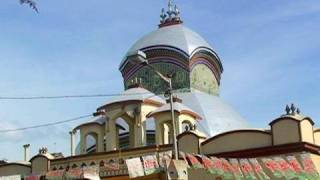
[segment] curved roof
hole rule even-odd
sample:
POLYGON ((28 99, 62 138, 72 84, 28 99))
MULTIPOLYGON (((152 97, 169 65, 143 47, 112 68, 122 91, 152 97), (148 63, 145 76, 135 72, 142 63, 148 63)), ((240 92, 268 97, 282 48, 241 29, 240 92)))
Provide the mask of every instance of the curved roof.
POLYGON ((199 126, 198 125, 199 129, 206 133, 207 135, 212 136, 216 135, 223 132, 239 129, 244 129, 250 127, 247 121, 236 111, 228 104, 221 99, 220 97, 211 95, 195 90, 193 92, 185 93, 177 93, 178 97, 182 99, 184 104, 191 108, 195 111, 199 113, 203 118, 203 120, 198 122, 199 126))
MULTIPOLYGON (((203 38, 197 33, 186 27, 182 24, 176 24, 178 25, 173 25, 160 28, 146 35, 137 41, 128 51, 127 55, 136 52, 145 48, 156 46, 164 46, 176 48, 182 51, 190 57, 197 48, 205 48, 214 52, 212 46, 203 38)), ((122 62, 121 61, 120 68, 126 59, 126 56, 122 62)))
POLYGON ((149 101, 160 104, 164 104, 166 103, 161 97, 157 96, 153 93, 145 89, 140 87, 135 87, 137 88, 131 88, 123 92, 120 96, 116 96, 108 100, 105 104, 105 105, 97 109, 100 109, 106 106, 116 103, 124 102, 129 101, 143 101, 141 102, 149 101))
MULTIPOLYGON (((101 116, 97 116, 87 122, 81 124, 74 128, 74 130, 76 130, 82 127, 82 126, 94 124, 100 125, 104 125, 107 120, 105 116, 99 115, 101 116)), ((125 130, 126 129, 122 126, 118 124, 116 124, 118 128, 119 127, 121 130, 125 130)))
MULTIPOLYGON (((174 110, 180 113, 186 113, 191 115, 197 118, 198 119, 202 119, 202 117, 196 112, 190 108, 181 103, 177 102, 174 102, 173 105, 174 110)), ((153 111, 148 114, 148 117, 152 117, 154 115, 158 113, 171 111, 171 108, 169 103, 166 104, 157 109, 153 111)))

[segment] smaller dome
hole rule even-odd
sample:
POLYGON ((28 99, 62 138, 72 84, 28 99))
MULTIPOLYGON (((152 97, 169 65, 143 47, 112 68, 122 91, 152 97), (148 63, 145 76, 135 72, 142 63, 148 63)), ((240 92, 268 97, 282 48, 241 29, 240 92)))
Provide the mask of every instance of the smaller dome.
POLYGON ((161 105, 166 103, 163 99, 151 92, 143 88, 139 87, 134 87, 136 88, 131 88, 123 92, 121 95, 117 96, 114 97, 108 100, 103 106, 98 108, 98 110, 102 109, 107 106, 116 103, 124 102, 129 101, 140 101, 144 102, 146 101, 150 101, 157 104, 161 105))
MULTIPOLYGON (((173 108, 176 112, 189 114, 200 120, 202 117, 196 112, 190 108, 181 103, 177 102, 174 102, 173 104, 173 108)), ((148 117, 151 117, 159 113, 164 112, 170 112, 171 110, 170 104, 168 103, 153 111, 148 114, 148 117)))

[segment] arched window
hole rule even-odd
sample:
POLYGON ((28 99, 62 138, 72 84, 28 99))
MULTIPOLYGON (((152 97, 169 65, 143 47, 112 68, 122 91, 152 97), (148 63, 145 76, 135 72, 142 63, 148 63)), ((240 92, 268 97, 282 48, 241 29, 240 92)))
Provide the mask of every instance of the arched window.
POLYGON ((182 123, 182 132, 189 131, 192 129, 192 123, 188 120, 184 120, 182 123))
POLYGON ((82 168, 88 166, 84 163, 82 163, 81 166, 82 168))
POLYGON ((92 153, 97 152, 97 143, 98 137, 97 133, 91 132, 92 133, 88 133, 85 138, 86 138, 86 149, 87 153, 92 153))
POLYGON ((99 164, 101 168, 102 167, 103 167, 105 163, 104 162, 102 159, 99 164))
POLYGON ((117 136, 118 140, 117 141, 117 147, 121 149, 125 149, 130 148, 130 127, 128 123, 124 119, 120 118, 118 118, 115 123, 119 125, 125 129, 120 128, 119 131, 118 135, 117 136))

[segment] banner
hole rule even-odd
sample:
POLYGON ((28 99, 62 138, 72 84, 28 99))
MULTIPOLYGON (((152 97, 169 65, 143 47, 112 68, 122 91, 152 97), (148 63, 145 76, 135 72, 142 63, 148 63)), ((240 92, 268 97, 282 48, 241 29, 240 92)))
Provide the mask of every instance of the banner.
POLYGON ((46 173, 46 179, 51 180, 62 180, 65 172, 64 170, 57 170, 53 171, 50 171, 46 173))
POLYGON ((120 168, 119 162, 117 161, 118 162, 114 161, 106 161, 108 162, 104 164, 103 169, 111 171, 109 170, 119 170, 120 168))
POLYGON ((295 172, 296 175, 298 179, 306 179, 307 177, 299 162, 298 161, 295 156, 289 156, 286 158, 289 164, 295 172))
POLYGON ((196 169, 203 168, 203 167, 201 163, 194 155, 187 153, 186 156, 190 163, 192 167, 196 169))
POLYGON ((224 171, 223 178, 227 180, 232 179, 233 179, 232 167, 226 159, 222 158, 220 158, 220 159, 222 163, 223 171, 224 171))
POLYGON ((283 173, 282 173, 280 168, 277 162, 272 159, 268 158, 262 158, 262 161, 265 166, 273 175, 274 176, 277 178, 281 178, 284 177, 283 173))
POLYGON ((305 153, 300 155, 303 167, 305 172, 310 179, 320 179, 320 177, 312 160, 310 154, 305 153))
POLYGON ((292 178, 296 177, 295 171, 293 169, 288 162, 286 162, 283 158, 279 157, 274 157, 276 158, 273 158, 278 164, 284 176, 288 179, 294 179, 292 178))
POLYGON ((260 180, 270 180, 270 178, 263 170, 262 166, 261 166, 256 158, 252 158, 248 159, 250 163, 251 163, 256 174, 260 180))
POLYGON ((204 167, 207 171, 208 172, 212 174, 216 174, 216 169, 215 171, 214 165, 211 159, 206 156, 203 155, 202 158, 203 165, 204 167))
POLYGON ((42 175, 29 175, 31 176, 27 176, 23 179, 28 180, 40 180, 41 176, 42 175))
POLYGON ((229 159, 230 164, 232 168, 232 170, 234 177, 235 180, 240 180, 244 179, 244 176, 241 170, 240 165, 237 159, 231 158, 233 159, 229 159))
POLYGON ((126 164, 128 168, 129 177, 132 178, 141 177, 139 176, 144 176, 144 171, 140 158, 131 158, 133 159, 128 159, 126 160, 126 164))
POLYGON ((239 160, 240 162, 241 169, 244 175, 246 180, 255 180, 257 179, 255 175, 254 171, 252 167, 247 159, 241 159, 239 160))
POLYGON ((211 157, 211 161, 212 160, 215 171, 215 174, 219 176, 222 176, 224 173, 223 164, 221 160, 215 157, 211 157))
POLYGON ((99 168, 96 166, 92 166, 94 167, 87 167, 83 168, 83 173, 81 177, 81 179, 99 180, 100 180, 99 172, 99 168))
POLYGON ((12 175, 10 176, 2 176, 1 175, 0 180, 21 180, 21 176, 19 175, 12 175))
POLYGON ((179 151, 179 155, 183 158, 188 168, 190 168, 190 166, 186 157, 186 153, 179 151))
POLYGON ((82 168, 75 168, 71 169, 68 169, 70 170, 66 171, 64 175, 65 179, 69 180, 73 180, 80 179, 82 176, 83 172, 82 168))
POLYGON ((148 175, 156 173, 159 173, 160 172, 159 165, 157 159, 155 155, 148 155, 150 156, 146 156, 142 157, 143 161, 144 169, 145 174, 148 175))
POLYGON ((167 164, 171 161, 172 157, 172 151, 167 151, 165 152, 160 152, 159 155, 159 163, 160 167, 165 168, 166 168, 167 164))

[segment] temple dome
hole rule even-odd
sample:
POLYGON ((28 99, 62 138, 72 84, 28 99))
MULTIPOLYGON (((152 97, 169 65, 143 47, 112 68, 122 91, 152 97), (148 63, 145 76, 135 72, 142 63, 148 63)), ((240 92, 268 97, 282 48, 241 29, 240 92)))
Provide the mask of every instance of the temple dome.
MULTIPOLYGON (((127 55, 135 53, 139 50, 143 50, 151 48, 163 47, 177 49, 183 52, 187 57, 191 57, 197 49, 205 49, 215 54, 215 53, 211 45, 202 37, 197 33, 182 24, 173 25, 162 27, 146 35, 140 39, 130 48, 124 59, 126 61, 127 55)), ((120 66, 125 62, 123 61, 120 66)))

